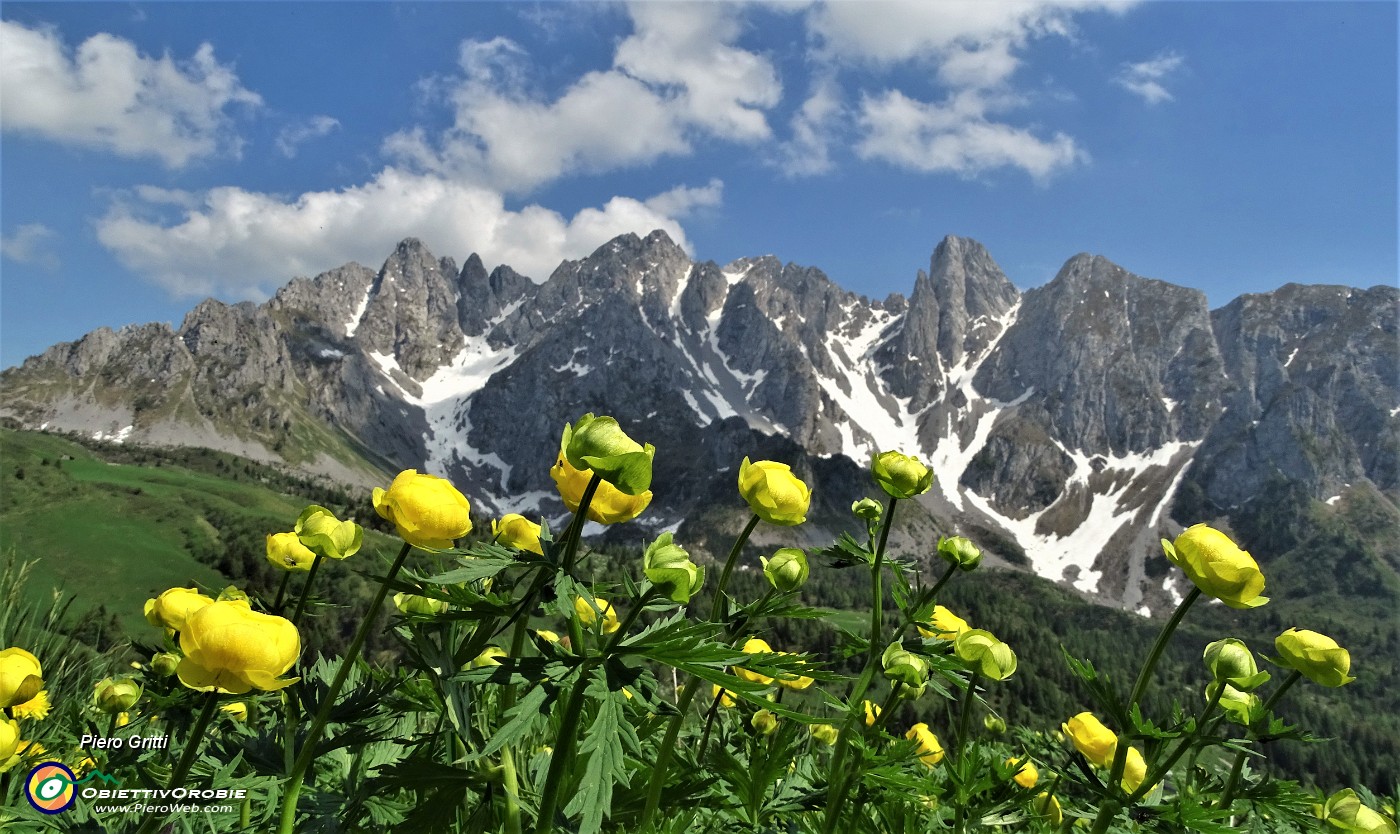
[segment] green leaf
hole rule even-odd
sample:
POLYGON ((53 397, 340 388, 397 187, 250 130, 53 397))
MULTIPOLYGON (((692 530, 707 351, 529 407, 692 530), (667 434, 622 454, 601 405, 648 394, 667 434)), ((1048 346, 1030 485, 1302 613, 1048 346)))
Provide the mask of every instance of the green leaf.
POLYGON ((543 686, 535 686, 527 691, 511 709, 504 714, 507 720, 491 737, 487 745, 477 754, 477 758, 491 755, 540 726, 547 720, 550 704, 553 700, 551 691, 543 686))
POLYGON ((596 670, 586 692, 599 700, 598 711, 579 748, 579 755, 587 758, 581 784, 564 811, 567 817, 582 811, 578 834, 599 834, 604 818, 611 818, 613 784, 629 785, 626 764, 626 750, 639 751, 639 744, 634 731, 624 714, 625 695, 609 690, 606 674, 601 670, 596 670))

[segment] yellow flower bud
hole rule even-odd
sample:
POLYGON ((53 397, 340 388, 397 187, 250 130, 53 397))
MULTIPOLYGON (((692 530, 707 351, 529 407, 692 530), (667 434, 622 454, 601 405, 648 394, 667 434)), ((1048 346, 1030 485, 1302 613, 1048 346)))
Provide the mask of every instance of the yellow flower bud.
POLYGON ((1313 682, 1328 687, 1339 687, 1356 680, 1350 674, 1350 653, 1331 638, 1316 632, 1291 628, 1275 639, 1275 647, 1284 666, 1296 670, 1313 682))
POLYGON ((729 690, 723 690, 717 685, 712 685, 712 699, 718 699, 721 707, 727 709, 731 709, 735 707, 737 703, 735 693, 729 690))
POLYGON ((950 642, 971 629, 968 622, 955 614, 949 609, 942 605, 936 605, 927 623, 917 624, 920 634, 925 638, 942 640, 950 642))
POLYGON ((839 732, 837 728, 830 724, 823 723, 809 725, 809 732, 815 739, 829 746, 834 746, 839 736, 839 732))
POLYGON ((972 629, 958 636, 954 642, 954 652, 958 658, 986 677, 995 680, 1007 680, 1017 669, 1017 659, 1010 647, 985 630, 972 629))
POLYGON ((564 456, 573 467, 580 470, 590 470, 625 494, 635 496, 648 491, 652 476, 652 466, 655 450, 651 444, 642 445, 631 439, 611 416, 596 417, 590 412, 572 425, 566 424, 562 443, 564 456))
POLYGON ((1362 803, 1353 789, 1343 789, 1328 799, 1322 810, 1322 818, 1327 822, 1329 829, 1358 834, 1396 834, 1397 828, 1396 823, 1362 803))
POLYGON ((500 665, 500 658, 507 657, 508 653, 503 648, 492 645, 486 647, 470 662, 469 667, 474 669, 500 665))
MULTIPOLYGON (((811 677, 798 674, 783 677, 779 677, 777 681, 780 686, 796 691, 801 691, 810 687, 816 681, 811 677)), ((787 655, 792 654, 787 652, 779 652, 780 655, 787 655)), ((802 665, 806 666, 805 661, 802 665)))
POLYGON ((811 491, 807 484, 792 474, 789 465, 771 461, 752 462, 746 457, 741 464, 738 481, 739 492, 755 514, 765 521, 780 526, 791 526, 803 523, 809 508, 811 491))
POLYGON ((1005 760, 1006 766, 1015 766, 1018 761, 1022 762, 1013 775, 1013 780, 1023 788, 1030 789, 1038 783, 1038 771, 1028 759, 1019 759, 1013 757, 1005 760))
POLYGON ((898 643, 891 643, 883 653, 881 658, 883 672, 888 679, 912 687, 922 686, 928 678, 929 670, 927 661, 918 655, 906 650, 898 643))
POLYGON ((372 494, 373 505, 379 515, 394 524, 399 535, 406 542, 416 547, 431 549, 452 548, 454 540, 466 535, 472 528, 469 502, 452 484, 444 479, 409 469, 400 473, 386 490, 375 488, 372 494))
POLYGON ((105 678, 94 686, 93 704, 103 712, 109 714, 121 713, 134 707, 141 697, 142 687, 135 680, 128 678, 105 678))
POLYGON ((851 506, 852 513, 858 517, 869 522, 878 522, 883 514, 883 506, 877 501, 870 498, 863 498, 854 502, 851 506))
POLYGON ((425 616, 431 616, 448 611, 449 605, 446 601, 402 592, 394 594, 393 599, 395 606, 401 613, 425 616))
POLYGON ((295 625, 283 618, 254 612, 245 602, 226 601, 212 603, 191 614, 180 634, 180 646, 185 656, 176 669, 180 681, 191 689, 241 695, 253 689, 275 691, 295 683, 299 678, 281 678, 297 660, 301 647, 299 634, 295 625))
POLYGON ((619 629, 620 623, 615 610, 611 603, 602 598, 594 598, 592 605, 581 596, 574 600, 575 611, 582 625, 587 628, 591 628, 597 620, 598 611, 602 613, 602 633, 611 635, 619 629))
POLYGON ((659 591, 672 601, 682 605, 688 603, 691 597, 700 590, 704 580, 704 569, 693 562, 685 549, 673 543, 672 533, 664 532, 646 548, 643 559, 645 575, 659 591))
POLYGON ((1056 797, 1047 792, 1040 792, 1030 805, 1035 814, 1043 819, 1053 828, 1058 829, 1063 823, 1063 814, 1061 806, 1056 797))
POLYGON ((864 722, 867 727, 873 726, 882 712, 882 708, 867 699, 863 701, 864 712, 865 716, 864 722))
POLYGON ((342 560, 358 552, 362 544, 363 529, 353 521, 340 521, 329 509, 311 504, 300 515, 294 529, 302 544, 326 558, 342 560))
POLYGON ((246 722, 249 714, 248 703, 241 701, 220 705, 219 710, 231 716, 235 721, 242 722, 246 722))
POLYGON ((905 738, 916 741, 919 758, 926 766, 931 768, 936 765, 943 759, 945 752, 935 734, 928 728, 927 724, 920 722, 912 726, 906 733, 905 738))
MULTIPOLYGON (((737 665, 733 670, 734 674, 744 680, 765 685, 772 683, 774 678, 750 671, 737 665)), ((773 653, 771 647, 763 640, 759 638, 749 638, 742 647, 742 651, 747 654, 773 653)))
POLYGON ((1248 727, 1251 723, 1251 713, 1259 701, 1258 697, 1250 693, 1244 692, 1223 681, 1215 681, 1207 685, 1205 692, 1205 697, 1208 702, 1213 699, 1218 688, 1223 686, 1224 690, 1220 694, 1218 705, 1230 718, 1233 722, 1248 727))
POLYGON ((266 536, 266 554, 268 562, 279 569, 290 571, 309 571, 315 560, 316 554, 303 544, 295 532, 285 532, 266 536))
POLYGON ((38 659, 31 653, 21 648, 11 647, 0 652, 0 709, 6 708, 27 702, 36 697, 42 688, 42 670, 38 659))
POLYGON ((780 592, 789 592, 800 588, 806 581, 809 575, 809 566, 807 556, 802 550, 794 548, 781 548, 775 552, 771 558, 760 557, 764 574, 774 589, 780 592))
MULTIPOLYGON (((649 505, 653 494, 648 490, 635 495, 628 495, 604 480, 598 486, 587 510, 587 518, 600 524, 609 525, 629 521, 639 516, 649 505)), ((571 465, 561 452, 550 474, 565 505, 572 512, 577 512, 584 493, 591 478, 591 471, 586 469, 580 470, 571 465)))
POLYGON ((1063 731, 1071 740, 1078 751, 1089 761, 1097 767, 1108 767, 1111 763, 1118 736, 1105 726, 1091 712, 1081 712, 1062 725, 1063 731))
POLYGON ((875 480, 888 495, 900 499, 908 499, 925 492, 930 488, 934 478, 932 471, 917 458, 894 451, 888 451, 872 456, 871 470, 875 480))
POLYGON ((1146 777, 1146 764, 1142 753, 1135 747, 1129 747, 1125 759, 1125 765, 1121 782, 1122 789, 1129 794, 1136 791, 1146 777))
POLYGON ((20 730, 17 722, 0 716, 0 774, 4 773, 20 762, 19 752, 20 730))
POLYGON ((145 617, 150 624, 176 631, 182 631, 186 620, 190 615, 213 602, 211 598, 202 594, 196 588, 171 588, 145 604, 145 617))
POLYGON ((778 727, 778 720, 775 714, 766 709, 760 709, 755 713, 751 719, 751 726, 758 732, 763 735, 771 735, 777 731, 778 727))
POLYGON ((542 545, 540 541, 541 525, 533 522, 521 515, 512 513, 504 516, 498 521, 492 520, 492 531, 494 539, 499 543, 520 550, 543 555, 542 545))
POLYGON ((1203 655, 1203 660, 1216 681, 1224 681, 1240 691, 1250 691, 1270 679, 1268 672, 1260 672, 1253 654, 1243 642, 1237 639, 1230 638, 1213 642, 1207 646, 1203 655))
POLYGON ((1164 551, 1168 559, 1181 568, 1190 580, 1205 594, 1221 601, 1232 608, 1243 609, 1258 607, 1267 603, 1269 598, 1261 596, 1265 581, 1257 563, 1248 552, 1242 550, 1223 533, 1204 524, 1197 524, 1186 530, 1173 542, 1162 541, 1164 551))
POLYGON ((160 677, 169 677, 176 674, 176 671, 181 659, 179 654, 172 652, 162 652, 156 654, 152 657, 151 666, 153 672, 160 677))
POLYGON ((549 643, 558 644, 560 641, 560 636, 552 630, 540 629, 535 631, 537 637, 549 643))
POLYGON ((960 536, 940 538, 937 551, 940 558, 964 571, 971 571, 978 567, 982 560, 982 554, 979 548, 969 539, 960 536))

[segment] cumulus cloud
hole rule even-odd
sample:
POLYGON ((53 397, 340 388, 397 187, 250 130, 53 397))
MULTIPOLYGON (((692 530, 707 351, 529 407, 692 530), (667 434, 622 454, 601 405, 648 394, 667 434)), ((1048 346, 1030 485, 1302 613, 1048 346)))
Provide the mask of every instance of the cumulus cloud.
POLYGON ((720 201, 723 184, 716 180, 700 188, 677 188, 646 201, 620 196, 567 217, 536 204, 509 210, 499 192, 433 175, 389 167, 366 184, 341 190, 306 193, 292 200, 233 187, 214 188, 182 204, 182 196, 157 191, 133 192, 113 205, 97 224, 98 239, 127 267, 182 295, 217 295, 259 299, 296 274, 314 274, 352 259, 376 267, 399 240, 411 236, 422 238, 437 254, 462 258, 475 251, 489 264, 504 263, 541 281, 563 260, 579 257, 619 234, 663 229, 683 247, 690 248, 677 216, 720 201), (177 208, 177 218, 163 214, 177 208))
POLYGON ((792 138, 780 145, 778 165, 789 176, 811 176, 826 173, 834 167, 830 150, 846 114, 842 103, 840 86, 832 74, 826 74, 814 83, 812 90, 790 122, 792 138))
POLYGON ((254 109, 262 104, 259 95, 244 88, 231 66, 217 62, 212 45, 203 43, 189 60, 177 61, 167 54, 157 58, 141 55, 131 42, 108 34, 97 34, 72 51, 52 28, 30 28, 12 21, 0 21, 0 96, 4 101, 3 130, 26 133, 66 144, 99 149, 127 157, 155 157, 171 168, 181 168, 193 159, 224 153, 237 156, 241 146, 228 112, 235 105, 254 109))
POLYGON ((331 116, 318 115, 307 120, 286 126, 279 132, 276 142, 279 151, 288 158, 294 158, 300 145, 308 141, 325 136, 340 127, 340 122, 331 116))
POLYGON ((435 137, 416 127, 388 137, 382 149, 401 164, 513 193, 522 193, 573 173, 596 173, 650 163, 664 156, 690 153, 693 138, 701 136, 742 143, 760 142, 771 137, 765 110, 776 105, 782 92, 776 73, 766 58, 733 45, 741 32, 737 9, 729 4, 636 4, 629 7, 634 31, 616 46, 612 68, 585 73, 555 98, 530 89, 527 51, 517 43, 502 37, 464 43, 458 60, 464 75, 447 92, 454 109, 454 126, 435 137))
POLYGON ((1173 52, 1167 52, 1147 61, 1136 63, 1125 63, 1114 79, 1115 83, 1144 99, 1149 105, 1174 100, 1171 94, 1161 82, 1181 67, 1184 61, 1184 57, 1173 52))
POLYGON ((48 244, 56 237, 56 232, 41 223, 28 223, 19 225, 12 234, 0 236, 0 254, 17 263, 37 265, 49 270, 55 270, 60 266, 58 256, 47 249, 48 244))

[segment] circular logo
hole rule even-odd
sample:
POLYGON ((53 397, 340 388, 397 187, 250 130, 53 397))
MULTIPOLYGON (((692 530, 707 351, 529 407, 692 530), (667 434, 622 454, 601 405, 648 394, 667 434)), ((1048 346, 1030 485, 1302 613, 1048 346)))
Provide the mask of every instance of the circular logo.
POLYGON ((57 814, 72 806, 76 798, 75 775, 67 766, 57 762, 46 762, 40 764, 31 770, 25 783, 26 795, 31 805, 40 812, 47 814, 57 814))

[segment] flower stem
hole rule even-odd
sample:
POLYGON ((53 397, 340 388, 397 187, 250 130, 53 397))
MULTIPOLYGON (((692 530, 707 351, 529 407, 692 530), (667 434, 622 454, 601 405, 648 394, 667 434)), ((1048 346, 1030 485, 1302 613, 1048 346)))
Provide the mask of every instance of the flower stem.
MULTIPOLYGON (((1191 745, 1191 737, 1182 740, 1175 750, 1162 762, 1152 767, 1141 785, 1129 796, 1129 802, 1136 802, 1144 796, 1169 773, 1175 764, 1191 745)), ((1198 732, 1203 729, 1223 694, 1225 685, 1222 680, 1218 685, 1215 693, 1208 702, 1196 722, 1198 732)))
POLYGON ((308 769, 315 756, 315 751, 330 714, 384 602, 390 585, 403 565, 413 546, 405 542, 378 590, 366 616, 362 621, 323 700, 318 709, 285 785, 278 834, 292 834, 300 792, 308 769))
MULTIPOLYGON (((191 728, 188 741, 178 763, 173 771, 167 784, 167 789, 173 789, 183 784, 193 764, 206 732, 217 708, 218 692, 214 690, 206 693, 201 710, 191 728)), ((162 815, 153 815, 146 818, 136 834, 149 834, 157 829, 162 820, 162 815)))
POLYGON ((318 553, 314 559, 306 580, 303 585, 295 611, 291 619, 292 625, 297 625, 304 610, 308 599, 310 589, 324 557, 318 553))
MULTIPOLYGON (((1229 808, 1234 799, 1239 783, 1247 754, 1243 750, 1237 753, 1217 807, 1221 809, 1229 808)), ((1274 706, 1282 697, 1301 677, 1301 673, 1295 669, 1263 704, 1263 712, 1268 715, 1274 706)))
MULTIPOLYGON (((669 766, 681 728, 688 714, 689 708, 699 688, 697 677, 688 676, 681 696, 677 704, 677 714, 673 716, 657 753, 657 759, 652 771, 647 797, 638 830, 646 832, 659 806, 661 793, 665 784, 669 766)), ((736 562, 744 546, 761 519, 757 514, 753 514, 732 547, 718 582, 708 618, 710 622, 717 622, 722 609, 722 600, 736 562)))
POLYGON ((291 571, 284 571, 274 602, 269 612, 280 617, 280 613, 291 576, 291 571))
POLYGON ((970 675, 967 684, 960 702, 957 732, 954 744, 952 759, 954 763, 960 762, 962 752, 967 742, 972 703, 975 695, 975 675, 970 675))

